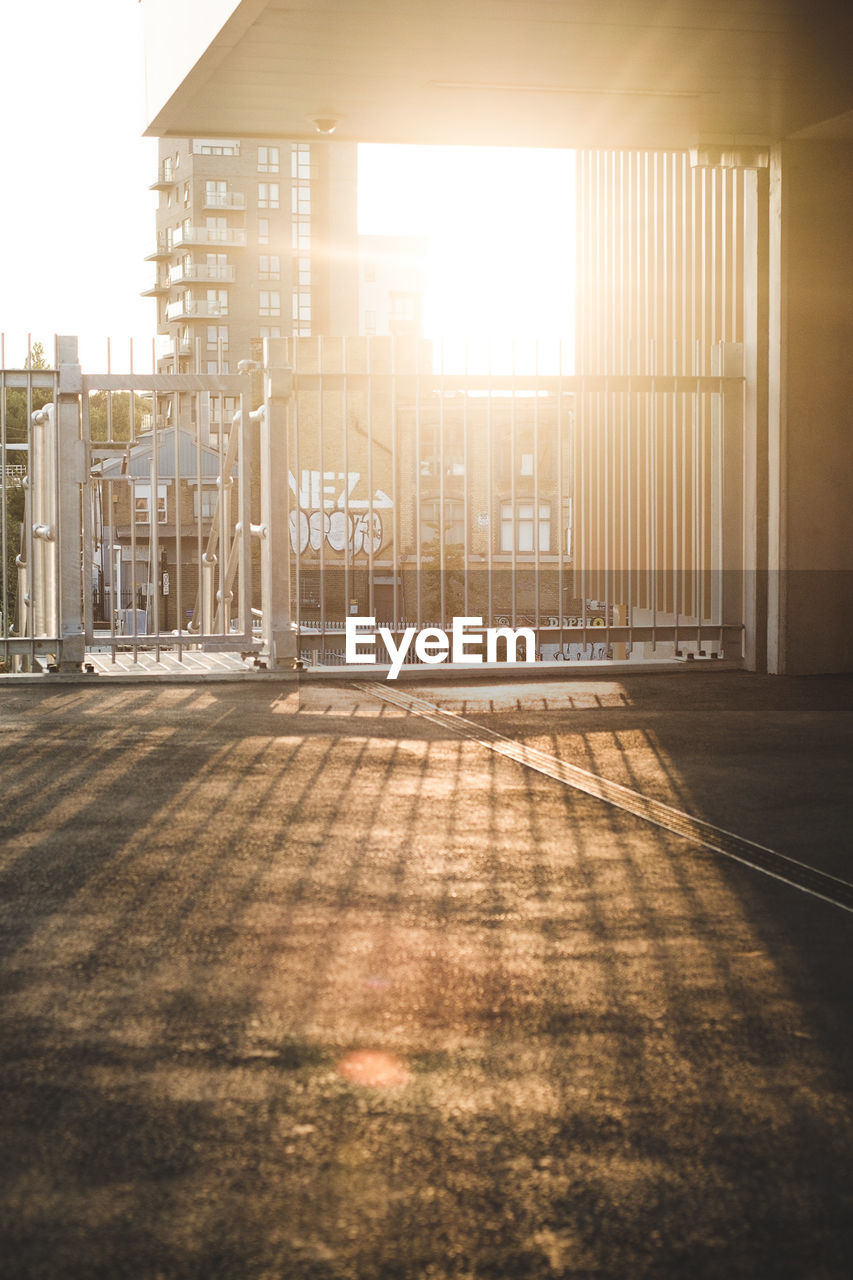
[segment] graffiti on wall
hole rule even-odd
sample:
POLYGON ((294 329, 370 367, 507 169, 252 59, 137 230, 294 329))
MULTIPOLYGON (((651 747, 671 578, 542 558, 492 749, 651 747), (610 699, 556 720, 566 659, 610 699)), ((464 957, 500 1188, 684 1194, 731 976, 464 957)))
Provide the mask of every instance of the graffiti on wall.
POLYGON ((360 472, 322 472, 305 469, 301 471, 299 485, 291 472, 289 476, 290 491, 297 499, 297 508, 291 511, 289 521, 291 547, 295 555, 308 550, 319 551, 323 542, 331 551, 353 555, 378 553, 384 539, 384 529, 380 511, 392 509, 392 501, 381 488, 375 488, 372 500, 364 495, 360 472))
POLYGON ((319 551, 323 541, 333 553, 348 551, 351 555, 377 553, 383 543, 383 527, 381 518, 377 511, 352 515, 340 510, 330 512, 319 510, 306 511, 299 508, 291 511, 289 521, 291 546, 294 554, 301 554, 310 547, 313 551, 319 551))

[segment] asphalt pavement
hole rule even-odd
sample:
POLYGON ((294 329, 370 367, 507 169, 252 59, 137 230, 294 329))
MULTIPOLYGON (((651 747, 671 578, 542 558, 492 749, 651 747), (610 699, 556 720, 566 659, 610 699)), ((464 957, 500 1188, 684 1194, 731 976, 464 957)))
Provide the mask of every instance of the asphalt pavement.
MULTIPOLYGON (((46 683, 0 689, 3 802, 0 820, 0 1174, 0 1275, 51 1280, 479 1280, 550 1277, 848 1280, 853 1268, 853 1021, 850 1015, 853 914, 459 735, 445 717, 416 714, 345 682, 122 686, 46 683)), ((853 679, 699 674, 406 685, 437 707, 853 884, 850 816, 853 679)))

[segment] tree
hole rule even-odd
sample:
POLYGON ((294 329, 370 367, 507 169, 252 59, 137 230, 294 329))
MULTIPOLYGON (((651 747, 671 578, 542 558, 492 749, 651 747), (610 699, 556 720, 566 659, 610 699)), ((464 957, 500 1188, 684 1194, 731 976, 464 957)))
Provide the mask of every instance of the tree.
MULTIPOLYGON (((129 441, 131 436, 130 410, 132 393, 99 391, 91 394, 89 398, 89 416, 91 440, 96 441, 129 441)), ((150 430, 152 411, 152 398, 133 394, 134 433, 137 437, 141 432, 150 430)))
MULTIPOLYGON (((420 558, 421 610, 423 618, 429 621, 439 620, 443 623, 453 616, 464 613, 465 562, 462 544, 455 542, 445 542, 442 571, 441 541, 437 532, 432 539, 423 543, 420 558), (444 610, 442 616, 442 575, 444 590, 444 610)), ((413 609, 416 597, 406 599, 407 609, 413 609)))
POLYGON ((28 369, 45 369, 50 367, 45 352, 43 344, 37 340, 32 346, 25 362, 24 367, 28 369))

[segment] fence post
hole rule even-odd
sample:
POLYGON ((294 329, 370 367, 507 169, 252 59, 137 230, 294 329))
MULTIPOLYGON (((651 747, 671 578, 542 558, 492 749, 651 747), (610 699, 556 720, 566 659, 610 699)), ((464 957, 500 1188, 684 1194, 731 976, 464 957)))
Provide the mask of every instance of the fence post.
MULTIPOLYGON (((712 473, 712 618, 730 626, 736 626, 744 621, 743 412, 743 389, 715 395, 712 411, 713 452, 712 473)), ((717 376, 739 378, 743 377, 743 348, 741 344, 720 342, 711 349, 712 373, 717 376)), ((722 658, 738 658, 742 656, 742 637, 734 637, 722 629, 722 658)))
POLYGON ((88 475, 87 449, 80 433, 80 397, 82 393, 82 373, 78 358, 77 337, 57 336, 55 357, 58 374, 56 422, 58 484, 58 574, 59 652, 57 656, 60 670, 80 670, 85 656, 84 581, 84 514, 89 508, 84 498, 88 475))
POLYGON ((293 387, 292 370, 287 366, 284 339, 264 339, 264 411, 260 426, 260 463, 261 519, 265 532, 262 542, 262 595, 263 645, 269 669, 294 668, 298 658, 297 638, 291 626, 291 554, 289 524, 288 406, 293 387))

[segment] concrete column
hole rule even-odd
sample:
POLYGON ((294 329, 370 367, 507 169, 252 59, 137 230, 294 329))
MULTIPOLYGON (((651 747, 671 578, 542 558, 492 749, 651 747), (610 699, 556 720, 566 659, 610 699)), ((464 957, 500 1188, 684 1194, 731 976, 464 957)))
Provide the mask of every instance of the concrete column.
POLYGON ((853 287, 853 141, 788 141, 775 146, 771 155, 770 194, 768 474, 768 669, 775 673, 802 674, 853 671, 853 287))

